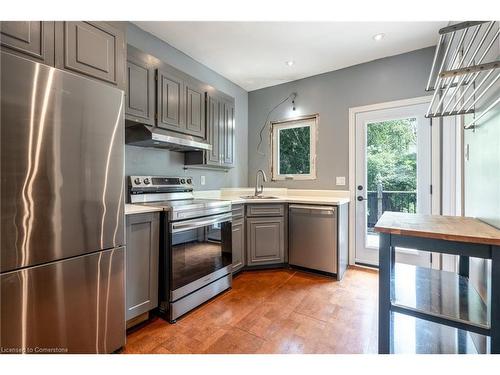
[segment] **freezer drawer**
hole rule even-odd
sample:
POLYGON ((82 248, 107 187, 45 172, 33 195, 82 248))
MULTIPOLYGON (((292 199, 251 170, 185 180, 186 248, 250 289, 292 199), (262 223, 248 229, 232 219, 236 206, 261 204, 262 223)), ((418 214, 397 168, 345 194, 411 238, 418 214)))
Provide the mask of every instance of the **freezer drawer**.
POLYGON ((3 353, 23 351, 30 353, 44 352, 59 353, 110 353, 125 345, 124 265, 126 248, 122 247, 2 274, 0 278, 1 282, 0 306, 1 316, 0 348, 3 353))
POLYGON ((289 264, 310 269, 329 273, 330 274, 337 274, 337 208, 329 206, 321 206, 289 205, 289 264))

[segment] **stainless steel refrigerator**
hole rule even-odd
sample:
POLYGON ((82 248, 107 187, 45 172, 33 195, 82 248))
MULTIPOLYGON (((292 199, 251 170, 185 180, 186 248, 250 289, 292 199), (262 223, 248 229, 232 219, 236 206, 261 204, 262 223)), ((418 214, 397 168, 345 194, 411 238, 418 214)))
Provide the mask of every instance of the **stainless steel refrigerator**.
POLYGON ((0 277, 1 281, 0 308, 0 352, 55 353, 110 353, 125 344, 124 250, 124 163, 123 92, 110 86, 41 64, 1 52, 0 68, 1 82, 1 232, 0 277))

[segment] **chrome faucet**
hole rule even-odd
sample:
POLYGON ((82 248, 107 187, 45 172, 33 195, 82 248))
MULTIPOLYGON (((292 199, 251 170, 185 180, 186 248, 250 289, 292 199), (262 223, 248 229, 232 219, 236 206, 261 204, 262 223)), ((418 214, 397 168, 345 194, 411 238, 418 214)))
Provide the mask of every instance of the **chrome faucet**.
POLYGON ((256 196, 258 196, 263 193, 263 189, 264 187, 262 182, 259 188, 259 173, 260 175, 261 173, 263 182, 267 182, 267 177, 265 173, 262 169, 259 169, 256 174, 255 197, 256 196))

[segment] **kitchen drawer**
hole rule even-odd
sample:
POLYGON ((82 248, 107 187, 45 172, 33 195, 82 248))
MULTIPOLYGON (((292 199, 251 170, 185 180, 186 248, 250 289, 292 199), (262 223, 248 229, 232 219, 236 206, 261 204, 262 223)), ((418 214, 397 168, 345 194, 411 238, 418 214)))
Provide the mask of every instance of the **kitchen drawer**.
POLYGON ((236 220, 244 217, 244 205, 242 204, 238 204, 236 205, 232 205, 232 214, 233 220, 236 220))
POLYGON ((247 207, 247 217, 257 217, 268 216, 277 217, 284 216, 284 204, 249 204, 247 207))

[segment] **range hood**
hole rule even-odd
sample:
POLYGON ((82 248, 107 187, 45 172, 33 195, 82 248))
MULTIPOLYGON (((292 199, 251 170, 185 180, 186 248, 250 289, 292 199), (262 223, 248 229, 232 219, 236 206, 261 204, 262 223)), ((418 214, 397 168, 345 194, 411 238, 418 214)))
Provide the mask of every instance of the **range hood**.
POLYGON ((139 124, 126 127, 125 136, 125 143, 129 145, 144 147, 151 147, 183 152, 190 151, 211 150, 213 146, 206 142, 189 135, 185 135, 151 126, 140 124, 139 124))

